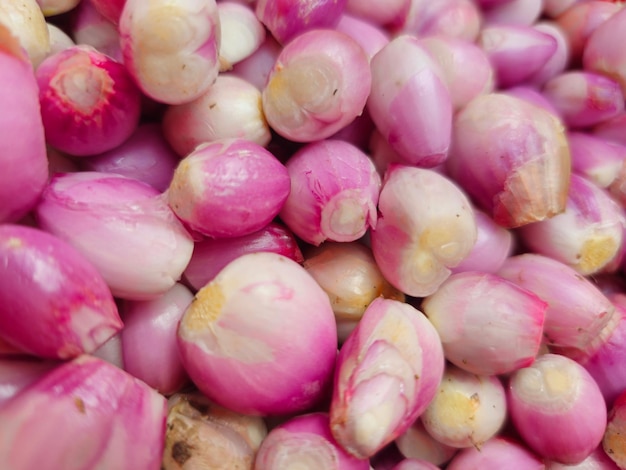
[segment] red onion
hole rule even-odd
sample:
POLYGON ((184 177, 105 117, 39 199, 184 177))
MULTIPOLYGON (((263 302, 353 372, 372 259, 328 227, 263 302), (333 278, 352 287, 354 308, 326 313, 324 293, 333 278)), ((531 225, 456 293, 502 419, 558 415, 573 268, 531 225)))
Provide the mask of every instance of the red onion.
POLYGON ((571 128, 582 128, 595 125, 614 117, 624 111, 624 100, 618 82, 599 74, 574 70, 560 74, 548 81, 543 88, 543 93, 557 109, 567 125, 571 128))
POLYGON ((263 92, 263 110, 270 126, 281 136, 296 142, 308 142, 327 138, 348 124, 362 113, 370 91, 371 75, 368 56, 358 43, 349 36, 338 31, 315 29, 301 34, 288 43, 282 50, 275 63, 263 92))
POLYGON ((171 104, 180 104, 194 100, 206 92, 216 79, 220 66, 219 59, 220 35, 218 9, 215 0, 155 0, 148 2, 141 0, 126 0, 119 22, 120 40, 126 67, 144 93, 156 101, 171 104))
POLYGON ((467 256, 457 265, 451 268, 452 273, 471 271, 489 272, 494 273, 498 271, 506 259, 511 255, 513 248, 513 236, 512 232, 498 225, 486 214, 482 211, 478 210, 474 210, 475 220, 477 228, 477 237, 476 242, 467 256))
POLYGON ((599 446, 586 458, 578 464, 570 465, 563 464, 551 461, 546 461, 546 470, 619 470, 619 468, 608 456, 601 446, 599 446))
POLYGON ((372 301, 379 297, 404 301, 406 296, 390 285, 383 276, 375 261, 373 254, 368 247, 358 242, 335 243, 331 242, 326 242, 319 247, 308 252, 304 261, 304 267, 329 296, 337 324, 339 341, 343 343, 358 323, 366 309, 372 301))
POLYGON ((161 464, 161 470, 200 469, 252 469, 256 452, 267 434, 267 427, 261 418, 243 415, 218 406, 199 393, 187 393, 173 396, 168 402, 169 409, 167 419, 167 427, 163 460, 161 464))
POLYGON ((369 305, 359 323, 341 348, 335 373, 333 397, 330 407, 330 422, 333 435, 344 449, 358 458, 368 458, 405 432, 416 418, 422 413, 435 395, 443 374, 444 360, 440 341, 436 331, 423 314, 408 304, 394 300, 378 298, 369 305))
POLYGON ((472 447, 464 449, 455 456, 445 469, 450 470, 460 470, 477 469, 485 470, 490 469, 533 470, 545 470, 545 465, 540 459, 527 449, 517 442, 501 437, 495 437, 484 443, 480 448, 472 447))
MULTIPOLYGON (((77 44, 82 44, 91 46, 100 52, 107 55, 119 63, 123 63, 123 57, 120 42, 120 36, 116 25, 100 13, 96 6, 105 3, 98 0, 86 0, 80 2, 72 17, 71 32, 72 36, 77 44)), ((112 4, 114 0, 105 0, 112 4)))
POLYGON ((138 126, 134 133, 122 144, 107 152, 80 160, 82 168, 89 171, 96 171, 106 173, 114 173, 145 182, 161 192, 167 189, 171 181, 174 171, 180 160, 178 156, 169 146, 162 134, 160 125, 156 123, 146 123, 138 126))
POLYGON ((83 355, 56 368, 6 403, 0 409, 0 459, 6 467, 15 470, 42 468, 42 461, 48 470, 88 470, 96 468, 113 468, 121 470, 158 469, 161 461, 165 434, 166 402, 162 396, 123 371, 99 359, 83 355))
POLYGON ((395 440, 395 444, 402 455, 408 459, 415 459, 429 462, 435 465, 442 466, 450 460, 457 452, 458 448, 446 445, 437 440, 428 433, 422 423, 421 419, 418 418, 406 431, 395 440))
POLYGON ((531 449, 544 458, 567 464, 576 464, 588 457, 602 440, 607 418, 606 405, 598 386, 586 370, 576 362, 564 356, 553 354, 540 355, 530 367, 518 370, 511 375, 508 393, 510 415, 515 428, 531 449))
POLYGON ((334 27, 343 11, 347 0, 256 0, 256 15, 279 43, 284 44, 307 31, 334 27))
POLYGON ((371 91, 367 101, 369 112, 377 128, 390 145, 401 157, 404 163, 424 167, 434 167, 445 160, 450 143, 450 132, 452 120, 452 103, 450 93, 443 77, 443 73, 417 38, 409 35, 402 35, 389 42, 371 61, 372 79, 371 91))
POLYGON ((209 283, 200 290, 182 318, 178 333, 179 347, 184 366, 193 381, 203 393, 220 405, 241 413, 259 415, 296 413, 307 409, 320 399, 331 379, 336 355, 337 335, 334 317, 327 295, 300 265, 286 257, 273 253, 254 253, 244 255, 231 262, 209 283), (315 361, 310 361, 310 351, 315 351, 315 361))
POLYGON ((534 24, 542 14, 543 0, 510 0, 487 9, 485 9, 483 19, 486 25, 499 24, 529 26, 534 24))
POLYGON ((56 362, 50 361, 39 361, 28 359, 17 359, 13 358, 7 359, 0 358, 0 406, 29 385, 34 382, 57 366, 56 362))
POLYGON ((54 176, 46 189, 36 210, 37 219, 41 227, 67 241, 80 251, 99 271, 116 297, 134 300, 143 300, 156 297, 170 289, 181 276, 191 256, 193 248, 193 240, 156 190, 143 182, 119 175, 94 172, 81 172, 54 176))
POLYGON ((380 217, 375 228, 371 233, 372 250, 377 263, 385 278, 400 291, 413 296, 426 296, 434 293, 451 273, 450 268, 460 263, 470 252, 476 240, 477 232, 473 211, 465 195, 448 179, 432 170, 398 165, 393 165, 387 170, 379 201, 380 217))
POLYGON ((346 452, 335 440, 330 431, 328 413, 317 412, 301 415, 291 419, 271 430, 261 444, 254 463, 254 470, 280 470, 288 468, 305 468, 331 470, 369 470, 370 466, 367 460, 358 459, 346 452))
POLYGON ((228 237, 248 235, 263 228, 279 213, 290 192, 290 181, 287 169, 269 151, 257 144, 243 139, 222 139, 200 146, 182 160, 175 172, 167 194, 168 203, 177 216, 190 228, 209 237, 228 237))
POLYGON ((616 180, 622 168, 626 153, 626 148, 619 144, 614 143, 592 134, 580 132, 568 132, 568 140, 571 152, 572 169, 602 188, 610 187, 612 183, 616 180))
POLYGON ((497 274, 534 293, 549 305, 545 313, 544 340, 548 346, 559 352, 576 355, 583 354, 593 347, 594 340, 610 321, 615 309, 611 302, 598 290, 596 286, 570 267, 560 262, 541 255, 528 253, 516 256, 507 259, 497 274))
POLYGON ((193 254, 184 273, 185 280, 193 289, 198 290, 213 279, 226 265, 243 254, 259 252, 273 252, 287 257, 299 263, 303 262, 303 256, 293 234, 285 226, 272 222, 260 230, 251 234, 238 237, 211 239, 204 239, 195 243, 193 254))
POLYGON ((261 92, 254 85, 236 76, 220 75, 208 91, 197 99, 187 103, 169 107, 163 117, 162 126, 165 137, 174 150, 183 158, 201 144, 227 138, 235 138, 248 140, 262 146, 266 146, 271 138, 270 130, 261 108, 261 92))
POLYGON ((617 2, 597 1, 583 1, 576 4, 566 10, 555 19, 557 23, 565 34, 569 43, 571 60, 575 64, 579 64, 588 38, 598 26, 602 24, 615 13, 621 9, 621 5, 617 2))
POLYGON ((478 95, 488 93, 493 90, 493 69, 484 51, 473 43, 460 39, 441 36, 423 38, 419 44, 427 51, 440 68, 444 82, 448 88, 454 110, 459 110, 478 95))
POLYGON ((342 14, 340 17, 335 29, 348 35, 354 39, 364 50, 370 59, 384 47, 390 41, 389 34, 385 30, 361 18, 347 14, 342 14))
POLYGON ((422 301, 422 309, 438 332, 442 342, 446 358, 459 367, 474 374, 485 375, 503 374, 532 364, 539 350, 543 335, 543 328, 548 305, 536 295, 494 274, 475 272, 466 272, 451 275, 436 292, 422 301))
POLYGON ((564 128, 554 116, 540 108, 513 97, 498 93, 476 97, 457 114, 454 121, 453 146, 447 164, 447 169, 452 178, 477 201, 480 206, 492 215, 495 222, 507 228, 516 227, 551 217, 564 211, 569 187, 570 159, 564 128))
POLYGON ((485 51, 490 59, 495 71, 496 82, 499 87, 504 88, 520 84, 537 72, 546 64, 557 50, 557 42, 555 38, 530 26, 504 25, 493 25, 482 28, 477 42, 485 51))
POLYGON ((344 141, 327 139, 306 145, 289 159, 285 164, 291 180, 291 190, 280 212, 280 217, 285 223, 299 238, 312 245, 319 245, 326 240, 341 242, 353 241, 362 237, 369 228, 376 226, 377 216, 376 208, 381 185, 381 179, 372 162, 367 155, 356 147, 344 141))
POLYGON ((266 32, 264 27, 257 17, 252 7, 233 1, 221 1, 217 3, 220 27, 220 44, 219 55, 222 69, 227 70, 231 69, 233 65, 250 56, 264 41, 266 36, 266 32))
POLYGON ((0 107, 5 110, 19 110, 18 114, 11 112, 0 112, 0 165, 2 169, 0 179, 0 223, 15 222, 22 218, 35 206, 48 178, 48 166, 43 126, 39 108, 38 89, 32 66, 16 38, 9 29, 4 26, 0 19, 0 67, 5 86, 0 87, 0 107), (19 93, 14 92, 19 87, 19 93))
POLYGON ((585 70, 602 74, 618 82, 621 87, 622 93, 626 93, 626 54, 622 45, 626 40, 626 9, 622 8, 598 26, 590 35, 584 48, 583 59, 583 65, 585 70))
MULTIPOLYGON (((0 24, 9 31, 9 35, 15 37, 18 41, 22 49, 16 48, 13 44, 13 40, 7 37, 2 37, 3 50, 15 51, 10 55, 21 56, 25 52, 33 67, 37 67, 47 55, 50 47, 50 41, 45 18, 36 0, 5 0, 0 3, 0 24), (5 48, 5 41, 10 41, 6 44, 5 48)), ((7 34, 3 31, 3 36, 7 34)))
POLYGON ((134 131, 139 121, 140 113, 140 93, 122 64, 88 46, 74 46, 45 59, 36 71, 42 115, 47 143, 62 151, 77 156, 93 155, 112 149, 124 142, 134 131))
POLYGON ((427 432, 438 441, 450 446, 462 448, 469 447, 480 448, 484 443, 497 434, 504 425, 507 413, 506 394, 501 382, 496 376, 481 376, 472 374, 449 364, 444 373, 438 392, 423 413, 420 418, 427 432))
POLYGON ((191 291, 181 284, 177 284, 157 299, 145 301, 125 301, 120 309, 124 323, 124 328, 121 333, 124 369, 164 395, 169 395, 180 390, 187 381, 187 376, 179 358, 177 342, 177 330, 178 324, 183 314, 193 299, 191 291), (160 367, 153 367, 156 363, 160 367))
POLYGON ((4 340, 24 351, 41 357, 66 359, 93 351, 121 329, 123 325, 110 291, 94 267, 77 251, 67 243, 52 235, 34 228, 4 223, 0 228, 0 272, 2 280, 0 284, 0 334, 4 340))

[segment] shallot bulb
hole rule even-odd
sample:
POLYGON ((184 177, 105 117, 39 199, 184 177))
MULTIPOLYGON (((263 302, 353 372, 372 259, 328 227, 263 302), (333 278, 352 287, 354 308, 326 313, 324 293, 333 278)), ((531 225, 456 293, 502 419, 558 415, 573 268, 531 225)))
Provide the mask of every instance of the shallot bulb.
POLYGON ((219 54, 222 70, 230 70, 235 64, 248 57, 257 50, 264 41, 266 37, 266 31, 263 25, 256 15, 252 7, 235 1, 221 1, 217 3, 220 28, 220 45, 219 54))
POLYGON ((144 93, 156 101, 171 104, 180 104, 194 100, 207 91, 216 79, 220 68, 219 58, 220 38, 219 16, 215 0, 155 0, 147 2, 143 0, 127 0, 119 20, 120 41, 126 67, 144 93))
POLYGON ((476 97, 455 116, 453 147, 447 162, 447 169, 452 178, 489 213, 498 224, 508 228, 516 227, 551 217, 565 210, 570 178, 570 155, 564 128, 557 118, 540 108, 514 97, 499 92, 476 97))
POLYGON ((221 139, 199 147, 182 160, 175 171, 167 193, 167 201, 174 212, 188 227, 208 237, 228 237, 248 235, 265 227, 281 210, 290 192, 291 185, 288 172, 284 165, 266 149, 259 145, 244 139, 221 139))
MULTIPOLYGON (((17 50, 23 50, 34 68, 38 66, 44 58, 48 55, 50 47, 50 39, 44 15, 36 0, 20 0, 18 1, 9 0, 0 2, 0 23, 17 39, 20 46, 17 50)), ((2 44, 7 39, 3 38, 2 44)))
POLYGON ((395 300, 378 298, 369 305, 360 321, 341 348, 336 368, 332 402, 330 406, 330 423, 332 434, 344 449, 358 458, 369 458, 406 431, 415 419, 423 412, 434 397, 443 375, 444 359, 440 341, 435 329, 421 312, 408 304, 395 300))
POLYGON ((347 125, 363 112, 370 91, 371 75, 368 56, 359 44, 348 35, 334 30, 314 29, 301 34, 288 43, 281 51, 271 72, 262 94, 263 110, 270 126, 279 134, 288 139, 299 142, 315 141, 329 137, 347 125))
POLYGON ((438 466, 442 466, 450 460, 457 453, 458 448, 447 445, 437 440, 427 432, 421 420, 418 417, 406 431, 395 440, 395 444, 402 455, 408 459, 416 459, 429 462, 438 466))
POLYGON ((545 470, 545 465, 542 460, 520 443, 503 437, 494 437, 483 444, 480 448, 476 447, 465 448, 457 454, 446 467, 447 470, 490 469, 496 470, 497 469, 512 468, 516 470, 545 470))
POLYGON ((380 215, 376 227, 370 234, 373 253, 381 272, 392 285, 404 293, 414 296, 426 296, 434 293, 451 273, 450 268, 460 263, 470 252, 476 240, 477 230, 472 208, 466 196, 452 181, 432 170, 399 165, 393 165, 387 170, 379 201, 380 215))
POLYGON ((79 45, 64 50, 45 59, 37 69, 36 76, 40 91, 39 96, 47 143, 64 152, 78 156, 94 155, 117 147, 130 137, 139 123, 140 113, 140 93, 123 65, 89 46, 79 45))
POLYGON ((381 179, 372 162, 366 154, 350 143, 339 140, 328 139, 306 145, 292 156, 285 164, 291 180, 291 191, 280 212, 281 220, 301 239, 310 244, 318 246, 326 240, 341 242, 354 241, 362 237, 369 228, 376 226, 377 216, 376 208, 381 185, 381 179))
POLYGON ((197 292, 195 298, 184 314, 178 330, 178 342, 183 364, 192 380, 203 393, 220 405, 241 413, 257 415, 269 415, 295 413, 308 409, 322 398, 330 383, 337 352, 337 335, 334 317, 328 296, 299 264, 281 255, 265 252, 246 254, 229 263, 214 279, 197 292), (315 350, 315 361, 310 360, 310 352, 315 350))
POLYGON ((452 119, 452 100, 442 71, 426 49, 417 38, 409 35, 402 35, 393 39, 381 49, 371 61, 372 80, 371 89, 367 102, 369 112, 378 130, 405 163, 422 167, 433 167, 443 162, 446 158, 450 143, 452 119))

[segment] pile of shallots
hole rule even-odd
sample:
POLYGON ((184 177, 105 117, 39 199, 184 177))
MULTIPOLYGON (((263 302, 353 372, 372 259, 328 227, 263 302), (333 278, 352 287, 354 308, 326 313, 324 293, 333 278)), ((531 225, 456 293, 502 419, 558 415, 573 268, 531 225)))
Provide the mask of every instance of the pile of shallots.
POLYGON ((1 0, 0 15, 0 468, 8 470, 433 470, 626 469, 626 8, 617 1, 557 0, 1 0))

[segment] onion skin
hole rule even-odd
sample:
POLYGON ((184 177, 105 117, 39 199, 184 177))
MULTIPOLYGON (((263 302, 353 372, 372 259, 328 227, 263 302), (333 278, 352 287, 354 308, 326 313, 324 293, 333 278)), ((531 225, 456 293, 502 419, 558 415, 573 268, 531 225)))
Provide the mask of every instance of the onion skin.
POLYGON ((598 446, 602 440, 605 428, 607 416, 606 405, 599 388, 591 376, 581 365, 566 357, 554 354, 546 354, 538 357, 532 366, 514 372, 510 379, 508 393, 510 416, 516 429, 530 448, 543 458, 567 464, 576 464, 588 457, 598 446))
POLYGON ((470 252, 476 240, 477 231, 472 208, 467 198, 452 181, 432 170, 393 164, 387 171, 379 199, 379 218, 375 229, 371 231, 372 250, 378 266, 387 280, 400 291, 416 297, 423 297, 434 293, 451 273, 450 268, 461 262, 470 252))
POLYGON ((414 459, 405 459, 393 467, 392 470, 437 470, 440 468, 428 462, 414 459))
POLYGON ((113 468, 121 470, 159 470, 165 437, 166 401, 162 396, 125 372, 97 358, 84 355, 59 366, 0 407, 0 420, 4 423, 0 430, 0 460, 12 470, 26 470, 41 468, 42 458, 48 470, 89 470, 95 468, 113 468), (37 448, 37 453, 28 451, 37 448))
POLYGON ((17 39, 7 27, 0 23, 0 67, 5 85, 0 90, 0 108, 20 110, 19 113, 0 113, 0 127, 3 131, 0 135, 0 165, 3 170, 0 177, 0 223, 16 222, 26 215, 35 205, 48 179, 48 164, 43 126, 38 98, 38 88, 32 66, 21 47, 17 39), (20 93, 13 91, 19 86, 20 93))
POLYGON ((588 352, 588 347, 593 349, 594 341, 610 321, 616 309, 608 298, 592 283, 570 267, 560 262, 541 255, 528 253, 508 258, 497 274, 534 293, 549 304, 545 314, 544 333, 544 342, 552 349, 561 353, 579 356, 588 352))
POLYGON ((357 458, 369 458, 406 431, 432 400, 443 376, 444 364, 443 350, 437 332, 423 314, 408 304, 394 300, 378 298, 369 305, 361 320, 340 349, 335 375, 332 401, 330 407, 330 421, 332 434, 342 447, 357 458))
POLYGON ((251 234, 238 237, 221 238, 200 240, 195 243, 193 254, 184 274, 185 281, 196 291, 212 280, 227 264, 244 254, 258 252, 273 252, 287 257, 301 264, 304 258, 295 238, 291 231, 282 225, 272 222, 260 230, 251 234))
POLYGON ((345 12, 360 18, 364 19, 370 23, 383 27, 389 25, 400 24, 409 11, 412 0, 347 0, 345 8, 345 12))
POLYGON ((162 470, 203 469, 220 470, 243 469, 252 469, 256 452, 267 434, 266 425, 260 417, 242 415, 221 407, 213 403, 199 392, 175 394, 168 401, 167 428, 162 470))
POLYGON ((359 17, 344 13, 340 17, 335 29, 348 35, 358 42, 370 59, 384 47, 388 43, 390 39, 387 31, 359 17))
POLYGON ((562 73, 547 81, 543 88, 543 93, 551 102, 569 128, 583 128, 596 125, 616 116, 624 111, 624 100, 618 82, 598 73, 594 73, 574 70, 562 73))
POLYGON ((199 147, 182 160, 175 171, 167 193, 168 204, 187 227, 208 237, 231 237, 248 235, 262 229, 276 217, 282 208, 291 190, 291 184, 287 169, 275 156, 261 146, 245 139, 221 139, 199 147))
POLYGON ((67 48, 71 47, 75 45, 75 43, 71 37, 59 27, 51 23, 47 22, 46 24, 47 26, 50 39, 50 49, 48 54, 46 57, 57 53, 67 48))
POLYGON ((179 391, 189 380, 180 360, 177 342, 177 330, 178 324, 183 314, 193 299, 193 295, 189 289, 178 282, 172 288, 156 299, 144 301, 124 301, 120 309, 124 323, 124 328, 121 333, 124 370, 141 380, 162 394, 167 396, 179 391), (160 366, 154 368, 155 363, 160 366))
POLYGON ((450 470, 487 469, 496 469, 509 468, 517 470, 545 470, 545 465, 540 459, 529 450, 516 441, 501 437, 495 437, 486 442, 479 448, 471 447, 461 450, 452 460, 445 469, 450 470))
POLYGON ((532 364, 539 350, 543 337, 543 330, 548 304, 532 292, 494 274, 475 272, 465 272, 452 275, 440 286, 438 290, 423 301, 421 307, 437 331, 441 339, 446 358, 458 367, 474 374, 488 376, 507 373, 532 364))
POLYGON ((591 33, 584 48, 583 57, 583 67, 586 71, 595 72, 611 78, 619 83, 623 94, 626 94, 626 69, 624 65, 626 61, 626 52, 619 46, 626 41, 626 9, 622 8, 608 18, 591 33))
POLYGON ((492 216, 495 222, 506 228, 513 228, 548 218, 564 211, 569 187, 571 161, 564 128, 557 118, 547 112, 520 99, 500 93, 494 93, 476 97, 456 115, 453 128, 453 146, 446 164, 447 171, 456 182, 476 200, 479 206, 492 216))
POLYGON ((535 29, 554 38, 557 46, 555 51, 542 67, 533 74, 528 80, 530 85, 534 85, 540 87, 547 81, 556 76, 564 72, 569 64, 571 55, 569 43, 565 34, 555 22, 543 21, 534 25, 535 29))
POLYGON ((401 35, 390 41, 371 61, 372 80, 371 91, 367 100, 367 107, 378 130, 402 159, 402 163, 423 167, 433 167, 445 161, 450 144, 452 119, 452 100, 442 72, 418 39, 408 35, 401 35))
POLYGON ((241 256, 227 265, 214 279, 200 290, 182 318, 178 331, 178 342, 183 364, 191 379, 202 392, 215 402, 236 412, 254 415, 281 415, 302 412, 317 403, 327 392, 336 358, 337 334, 333 312, 326 294, 300 265, 286 257, 273 253, 252 253, 241 256), (316 350, 316 361, 309 361, 310 353, 316 350))
POLYGON ((626 148, 622 145, 607 140, 607 139, 588 133, 572 131, 568 133, 568 140, 571 152, 572 166, 573 171, 583 176, 602 188, 609 188, 617 180, 619 175, 623 168, 623 164, 626 154, 626 148))
POLYGON ((257 0, 255 9, 256 15, 279 43, 286 44, 297 36, 314 29, 332 28, 337 24, 346 4, 347 0, 257 0))
POLYGON ((45 59, 37 69, 36 74, 39 90, 39 98, 47 143, 64 152, 77 156, 94 155, 114 148, 129 138, 139 123, 141 103, 139 90, 135 85, 122 64, 88 46, 79 45, 64 50, 45 59))
POLYGON ((626 224, 622 208, 610 197, 608 193, 583 177, 573 174, 571 178, 570 189, 565 211, 549 219, 521 227, 518 233, 522 242, 530 250, 550 257, 570 266, 583 275, 589 275, 602 271, 619 255, 623 242, 623 235, 626 224))
POLYGON ((99 271, 116 297, 131 300, 145 300, 157 297, 172 287, 180 278, 192 254, 193 240, 157 190, 140 181, 120 175, 95 172, 80 172, 65 174, 58 174, 51 180, 36 209, 36 218, 41 227, 67 241, 80 251, 99 271), (133 230, 128 230, 131 223, 133 230))
POLYGON ((608 421, 602 441, 602 447, 611 460, 617 464, 620 469, 626 467, 626 457, 624 454, 624 430, 626 426, 624 422, 624 412, 626 401, 626 392, 622 392, 618 397, 612 406, 607 417, 608 421))
POLYGON ((194 100, 207 91, 216 79, 220 68, 219 56, 220 40, 219 15, 215 0, 126 0, 119 22, 120 39, 125 65, 143 92, 155 101, 168 104, 180 104, 194 100))
POLYGON ((44 358, 69 359, 93 351, 121 329, 123 325, 111 293, 100 274, 80 253, 67 243, 52 235, 34 228, 4 223, 0 228, 0 270, 3 280, 0 284, 0 303, 3 307, 0 317, 0 331, 3 339, 24 351, 44 358))
POLYGON ((323 29, 314 29, 301 34, 288 43, 281 51, 274 65, 262 93, 263 110, 270 127, 283 137, 296 142, 312 142, 329 137, 347 125, 363 112, 371 86, 371 74, 368 56, 358 43, 348 35, 338 31, 323 29))
POLYGON ((254 470, 280 470, 286 468, 293 468, 299 464, 304 468, 322 468, 326 470, 370 470, 368 459, 358 459, 346 452, 335 440, 330 431, 329 417, 327 413, 318 412, 301 415, 291 419, 271 430, 262 443, 256 456, 254 464, 254 470))
POLYGON ((471 42, 475 41, 479 33, 482 20, 481 13, 473 1, 469 0, 446 0, 434 2, 426 0, 411 0, 410 9, 398 25, 392 25, 392 30, 397 34, 403 33, 420 37, 435 36, 443 36, 461 39, 471 42))
POLYGON ((234 65, 230 73, 243 79, 256 86, 259 90, 263 90, 267 82, 282 48, 279 44, 271 35, 267 35, 264 42, 260 45, 258 49, 248 57, 234 65))
POLYGON ((510 0, 503 3, 484 10, 483 20, 486 25, 497 24, 502 24, 528 26, 533 25, 542 14, 543 0, 510 0))
POLYGON ((602 448, 602 446, 599 446, 586 458, 578 464, 570 465, 563 464, 551 461, 546 461, 546 470, 619 470, 619 468, 611 458, 606 453, 602 448))
POLYGON ((280 218, 299 238, 308 243, 317 246, 326 240, 341 242, 355 241, 363 236, 369 228, 376 226, 377 216, 376 208, 381 185, 381 179, 373 163, 363 151, 344 141, 327 139, 306 145, 294 154, 285 164, 291 180, 291 190, 280 212, 280 218))
MULTIPOLYGON (((107 55, 119 63, 123 63, 123 56, 120 44, 120 37, 117 25, 101 14, 96 6, 101 4, 99 0, 90 0, 86 1, 81 1, 72 17, 71 27, 70 28, 72 36, 77 44, 81 44, 88 45, 107 55)), ((115 0, 105 0, 108 4, 113 4, 115 0)))
POLYGON ((80 160, 79 162, 83 170, 117 174, 138 180, 148 184, 160 192, 165 191, 169 186, 176 167, 180 163, 180 158, 170 147, 162 134, 161 127, 158 123, 147 123, 139 125, 133 134, 124 143, 109 151, 80 160))
POLYGON ((89 3, 92 3, 96 10, 109 21, 117 25, 118 24, 125 4, 127 0, 89 0, 89 3))
POLYGON ((240 78, 227 75, 220 75, 206 93, 195 100, 181 105, 170 106, 165 112, 162 122, 163 133, 168 142, 180 157, 185 157, 201 144, 228 138, 246 139, 264 147, 268 144, 271 138, 270 130, 262 110, 261 93, 254 85, 240 78))
POLYGON ((221 71, 231 70, 234 65, 254 53, 264 41, 266 37, 266 31, 263 25, 257 17, 252 7, 235 1, 221 1, 217 3, 220 26, 220 48, 219 52, 221 67, 221 71))

